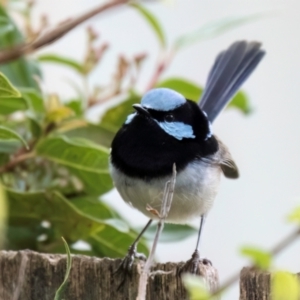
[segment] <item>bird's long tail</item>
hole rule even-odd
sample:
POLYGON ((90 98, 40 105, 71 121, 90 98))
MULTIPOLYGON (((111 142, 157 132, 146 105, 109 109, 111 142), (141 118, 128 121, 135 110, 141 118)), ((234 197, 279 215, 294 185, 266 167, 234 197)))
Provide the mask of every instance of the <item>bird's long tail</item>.
POLYGON ((210 121, 213 122, 218 115, 235 94, 243 83, 253 71, 259 63, 265 54, 265 51, 261 49, 261 44, 257 42, 236 41, 228 49, 221 52, 217 57, 208 77, 207 83, 199 103, 200 108, 205 111, 210 121))

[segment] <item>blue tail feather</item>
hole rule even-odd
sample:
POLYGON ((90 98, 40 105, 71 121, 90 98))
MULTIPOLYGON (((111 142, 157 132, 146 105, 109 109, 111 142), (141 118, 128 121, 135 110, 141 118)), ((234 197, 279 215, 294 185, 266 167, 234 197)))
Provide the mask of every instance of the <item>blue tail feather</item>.
POLYGON ((199 106, 207 115, 209 120, 213 122, 214 120, 235 94, 243 83, 253 71, 261 60, 265 54, 265 51, 260 48, 261 44, 257 42, 238 41, 232 44, 229 48, 218 55, 208 77, 207 83, 201 98, 199 106))

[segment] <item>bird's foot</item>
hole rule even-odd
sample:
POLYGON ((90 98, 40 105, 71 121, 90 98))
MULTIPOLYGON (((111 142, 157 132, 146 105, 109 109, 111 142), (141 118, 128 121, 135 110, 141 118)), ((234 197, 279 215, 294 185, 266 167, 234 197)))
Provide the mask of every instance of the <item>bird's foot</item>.
POLYGON ((138 253, 137 250, 136 244, 134 244, 129 247, 127 254, 122 260, 116 271, 112 274, 123 276, 123 278, 117 289, 119 290, 124 284, 126 280, 129 276, 130 279, 131 275, 132 266, 136 257, 138 259, 146 262, 147 257, 142 253, 138 253))
POLYGON ((177 275, 181 276, 184 273, 188 273, 196 275, 201 275, 199 264, 208 265, 212 265, 211 261, 207 259, 204 259, 200 260, 199 251, 197 250, 196 249, 192 255, 191 259, 188 260, 183 266, 178 269, 177 274, 177 275))

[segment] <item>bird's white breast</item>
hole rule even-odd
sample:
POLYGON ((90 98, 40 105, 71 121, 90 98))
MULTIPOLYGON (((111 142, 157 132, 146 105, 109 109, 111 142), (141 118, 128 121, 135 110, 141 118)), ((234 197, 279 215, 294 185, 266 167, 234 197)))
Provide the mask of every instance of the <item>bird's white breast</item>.
MULTIPOLYGON (((221 170, 219 166, 206 163, 207 162, 198 161, 189 164, 186 168, 178 173, 176 178, 176 182, 172 205, 167 220, 170 223, 185 223, 193 218, 207 213, 212 206, 218 190, 220 179, 221 170)), ((153 214, 146 210, 147 204, 159 211, 161 206, 165 184, 172 177, 167 177, 145 181, 145 180, 129 177, 116 168, 111 163, 111 174, 116 187, 123 199, 128 203, 150 218, 156 218, 153 214)))

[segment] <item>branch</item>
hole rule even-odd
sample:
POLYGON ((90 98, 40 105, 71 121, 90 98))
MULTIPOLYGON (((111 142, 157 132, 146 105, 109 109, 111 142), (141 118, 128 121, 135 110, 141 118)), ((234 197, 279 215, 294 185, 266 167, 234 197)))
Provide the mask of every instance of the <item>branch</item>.
POLYGON ((154 214, 159 215, 159 221, 151 250, 149 256, 141 273, 139 283, 137 300, 142 300, 146 299, 146 291, 148 280, 150 273, 150 268, 151 268, 159 238, 163 229, 165 220, 167 217, 170 210, 173 198, 174 191, 176 180, 176 167, 175 162, 173 166, 173 171, 171 180, 166 182, 160 213, 158 214, 158 212, 153 210, 154 214))
POLYGON ((33 41, 28 43, 18 45, 13 48, 0 51, 0 64, 2 64, 16 59, 23 55, 31 53, 42 47, 52 43, 62 37, 70 31, 79 25, 91 18, 111 8, 125 4, 130 2, 130 0, 113 0, 105 4, 99 6, 75 18, 58 25, 53 29, 45 33, 33 41))
POLYGON ((172 61, 174 57, 175 52, 171 51, 169 53, 165 53, 161 59, 159 61, 149 82, 147 86, 146 91, 150 90, 150 89, 154 88, 157 82, 166 69, 168 68, 172 61))
POLYGON ((32 152, 24 153, 23 153, 19 155, 14 157, 14 159, 13 159, 6 164, 4 166, 0 167, 0 174, 6 172, 7 172, 13 169, 20 163, 28 159, 35 157, 36 154, 33 150, 32 152))

